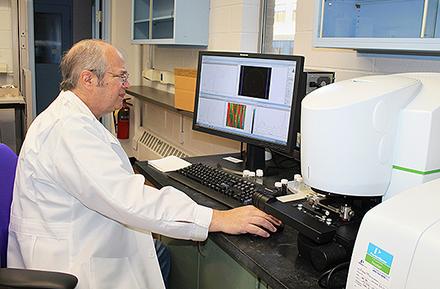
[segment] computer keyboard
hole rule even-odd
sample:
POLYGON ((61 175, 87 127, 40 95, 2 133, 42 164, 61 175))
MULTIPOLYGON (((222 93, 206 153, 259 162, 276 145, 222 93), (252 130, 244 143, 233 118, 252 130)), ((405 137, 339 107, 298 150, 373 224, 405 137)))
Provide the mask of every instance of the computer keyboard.
POLYGON ((169 177, 197 191, 222 203, 232 208, 238 207, 243 205, 252 204, 252 197, 255 190, 255 184, 235 175, 226 172, 220 169, 214 168, 204 164, 196 163, 174 172, 169 172, 169 177))

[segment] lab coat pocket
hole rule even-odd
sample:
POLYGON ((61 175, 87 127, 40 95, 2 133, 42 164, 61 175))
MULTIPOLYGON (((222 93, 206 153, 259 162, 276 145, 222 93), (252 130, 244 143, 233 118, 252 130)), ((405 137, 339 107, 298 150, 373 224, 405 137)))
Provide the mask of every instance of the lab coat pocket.
POLYGON ((92 257, 91 263, 92 279, 92 288, 95 289, 120 288, 141 289, 137 281, 128 257, 116 258, 108 258, 92 257))

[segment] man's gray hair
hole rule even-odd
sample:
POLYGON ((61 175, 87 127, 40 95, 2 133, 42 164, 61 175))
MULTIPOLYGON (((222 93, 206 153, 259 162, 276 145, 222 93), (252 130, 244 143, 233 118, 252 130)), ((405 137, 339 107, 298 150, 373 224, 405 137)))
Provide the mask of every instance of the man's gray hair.
POLYGON ((83 40, 77 43, 64 55, 60 65, 62 76, 62 81, 59 88, 63 91, 70 90, 76 88, 81 72, 85 70, 92 71, 97 76, 99 83, 102 81, 105 75, 107 67, 107 63, 105 55, 106 48, 107 50, 110 45, 104 41, 91 39, 83 40))

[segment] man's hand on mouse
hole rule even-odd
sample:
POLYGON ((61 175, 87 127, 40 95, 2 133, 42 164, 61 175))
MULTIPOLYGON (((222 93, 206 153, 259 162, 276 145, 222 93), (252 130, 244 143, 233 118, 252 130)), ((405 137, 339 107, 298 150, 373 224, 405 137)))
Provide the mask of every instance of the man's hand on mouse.
POLYGON ((281 221, 271 215, 267 214, 253 206, 249 205, 247 206, 239 207, 234 209, 222 211, 218 210, 213 210, 213 214, 211 223, 209 229, 210 232, 224 232, 230 234, 241 234, 248 233, 264 237, 270 237, 270 232, 274 233, 277 231, 277 227, 281 225, 281 221))

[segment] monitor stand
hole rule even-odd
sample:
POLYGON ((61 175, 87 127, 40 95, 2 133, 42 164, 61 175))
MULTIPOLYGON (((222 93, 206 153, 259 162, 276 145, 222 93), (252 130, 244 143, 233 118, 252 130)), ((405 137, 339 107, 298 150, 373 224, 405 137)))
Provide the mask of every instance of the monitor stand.
POLYGON ((247 149, 244 155, 242 153, 241 157, 244 161, 240 163, 233 163, 221 160, 217 163, 217 168, 221 169, 225 171, 233 174, 242 175, 242 171, 246 169, 254 172, 258 169, 262 169, 266 175, 265 150, 264 148, 256 145, 247 144, 247 149))
POLYGON ((256 146, 258 145, 247 144, 247 150, 245 158, 245 168, 251 171, 256 171, 257 169, 261 169, 265 172, 265 149, 264 147, 256 146))
MULTIPOLYGON (((276 161, 272 161, 268 162, 265 161, 265 148, 257 145, 247 144, 247 149, 246 154, 244 157, 244 168, 254 172, 258 169, 262 169, 265 176, 269 176, 280 175, 281 171, 285 171, 294 170, 294 168, 288 168, 278 167, 276 161)), ((293 161, 299 164, 299 158, 292 158, 293 161)))
MULTIPOLYGON (((221 169, 227 172, 234 174, 241 175, 243 170, 247 169, 248 170, 256 172, 257 169, 262 169, 264 173, 264 176, 271 176, 280 174, 280 170, 269 163, 265 161, 265 148, 263 147, 250 144, 247 144, 247 149, 244 155, 241 155, 243 162, 234 164, 223 160, 217 161, 217 168, 221 169)), ((283 171, 287 171, 287 169, 283 171)))

